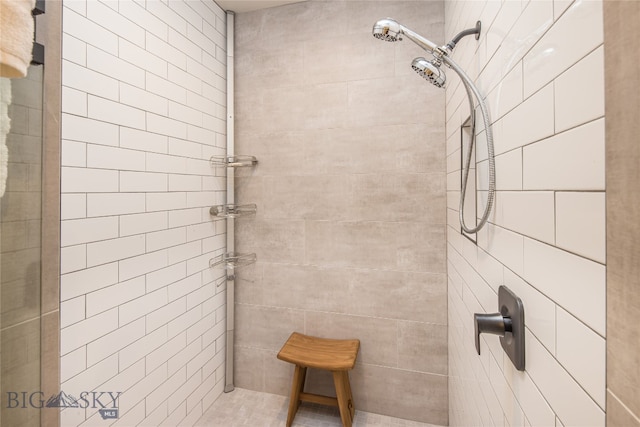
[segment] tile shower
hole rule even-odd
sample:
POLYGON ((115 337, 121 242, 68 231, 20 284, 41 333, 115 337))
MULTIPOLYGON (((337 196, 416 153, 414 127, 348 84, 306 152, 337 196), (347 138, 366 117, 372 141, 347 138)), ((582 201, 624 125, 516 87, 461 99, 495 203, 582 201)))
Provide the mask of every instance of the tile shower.
MULTIPOLYGON (((445 2, 444 18, 436 3, 315 2, 239 15, 237 33, 237 147, 265 159, 252 175, 237 181, 236 189, 242 202, 257 201, 263 214, 237 226, 237 245, 259 251, 259 263, 239 283, 237 333, 238 385, 286 395, 289 372, 272 358, 291 328, 328 336, 359 336, 363 341, 361 363, 353 375, 360 408, 435 423, 458 425, 507 425, 604 424, 605 287, 604 216, 604 92, 601 2, 487 2, 445 2), (487 95, 495 136, 498 191, 490 224, 479 233, 477 246, 460 234, 458 220, 460 165, 460 128, 469 115, 463 87, 451 76, 442 108, 442 93, 414 75, 408 64, 420 52, 412 43, 376 44, 364 28, 386 15, 440 43, 481 19, 484 33, 478 42, 464 40, 453 54, 487 95), (477 359, 473 343, 472 313, 496 311, 498 286, 507 285, 523 298, 527 314, 527 373, 514 371, 495 337, 482 338, 489 350, 477 359), (440 114, 445 114, 448 305, 440 303, 439 256, 419 251, 438 250, 442 212, 440 114), (432 301, 418 301, 406 287, 417 272, 437 280, 420 280, 421 296, 432 301), (448 385, 449 413, 438 412, 445 402, 438 400, 448 385), (447 323, 435 311, 448 306, 447 323), (439 383, 437 374, 449 374, 448 384, 439 383), (448 343, 439 333, 448 324, 448 343), (448 367, 439 356, 448 353, 448 367), (408 305, 397 294, 412 298, 408 305), (409 394, 418 401, 402 401, 409 394)), ((477 167, 481 201, 487 190, 484 134, 480 128, 477 167)), ((326 379, 316 378, 317 388, 328 389, 326 379)))
MULTIPOLYGON (((290 331, 363 341, 359 361, 351 377, 358 409, 440 425, 605 425, 605 245, 603 4, 600 0, 372 1, 314 1, 245 13, 236 15, 236 153, 257 156, 258 167, 236 174, 236 202, 258 204, 256 217, 236 220, 236 251, 257 253, 258 262, 240 271, 236 283, 235 383, 238 388, 287 395, 292 368, 274 357, 290 331), (451 72, 446 92, 428 85, 410 69, 411 59, 424 53, 411 43, 381 43, 370 36, 373 22, 388 15, 440 44, 481 19, 483 26, 481 40, 464 39, 453 54, 487 97, 495 133, 497 190, 495 210, 475 245, 459 233, 460 128, 469 115, 463 88, 451 72), (473 346, 472 313, 496 311, 498 285, 510 286, 525 302, 527 371, 515 371, 494 337, 483 337, 481 357, 473 346)), ((70 393, 96 389, 122 391, 119 421, 103 421, 95 411, 67 408, 61 412, 60 425, 193 425, 221 394, 224 384, 225 304, 220 272, 209 269, 209 260, 225 252, 225 221, 211 221, 209 206, 225 203, 225 173, 210 166, 209 157, 225 155, 225 14, 214 2, 202 0, 69 0, 63 2, 61 258, 61 388, 70 393)), ((477 168, 480 207, 487 187, 484 131, 479 128, 477 168)), ((317 392, 330 393, 331 379, 314 372, 308 385, 317 392)))

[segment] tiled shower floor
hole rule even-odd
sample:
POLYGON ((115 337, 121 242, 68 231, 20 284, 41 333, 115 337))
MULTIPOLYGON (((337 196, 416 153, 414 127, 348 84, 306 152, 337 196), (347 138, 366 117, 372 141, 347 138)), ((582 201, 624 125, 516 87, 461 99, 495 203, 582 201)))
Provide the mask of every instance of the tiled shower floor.
MULTIPOLYGON (((286 423, 288 404, 288 397, 236 388, 232 393, 223 393, 202 417, 196 423, 196 427, 283 427, 286 423)), ((293 427, 341 427, 339 412, 335 408, 306 403, 302 403, 293 422, 293 427)), ((434 425, 390 417, 356 410, 353 427, 439 427, 434 425)))

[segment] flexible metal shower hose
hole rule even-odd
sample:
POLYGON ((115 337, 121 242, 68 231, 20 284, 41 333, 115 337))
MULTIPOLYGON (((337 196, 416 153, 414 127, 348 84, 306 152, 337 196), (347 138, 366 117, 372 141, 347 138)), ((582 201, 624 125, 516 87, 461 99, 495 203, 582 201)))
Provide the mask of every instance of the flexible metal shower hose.
POLYGON ((445 55, 442 59, 448 65, 459 75, 465 87, 469 101, 471 124, 471 139, 463 171, 463 180, 461 190, 459 209, 459 218, 462 229, 467 233, 471 234, 476 233, 486 224, 494 202, 495 192, 495 166, 493 138, 488 112, 484 101, 478 90, 471 80, 466 74, 452 59, 445 55), (485 209, 479 223, 473 228, 467 227, 464 221, 464 202, 466 194, 472 152, 475 141, 475 107, 473 97, 476 98, 482 114, 486 133, 488 157, 489 169, 489 186, 487 202, 485 209))

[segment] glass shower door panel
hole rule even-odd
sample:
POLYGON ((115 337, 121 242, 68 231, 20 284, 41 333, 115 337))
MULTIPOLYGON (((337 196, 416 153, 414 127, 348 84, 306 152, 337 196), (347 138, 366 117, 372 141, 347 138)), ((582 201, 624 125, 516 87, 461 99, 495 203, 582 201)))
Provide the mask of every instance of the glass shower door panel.
POLYGON ((8 110, 10 121, 10 130, 5 140, 8 151, 7 175, 5 192, 0 201, 0 386, 2 401, 0 408, 0 425, 29 427, 40 425, 40 397, 37 393, 40 389, 41 248, 42 174, 42 139, 43 73, 42 66, 31 65, 26 78, 10 80, 12 97, 8 110), (29 399, 35 391, 35 397, 29 399))

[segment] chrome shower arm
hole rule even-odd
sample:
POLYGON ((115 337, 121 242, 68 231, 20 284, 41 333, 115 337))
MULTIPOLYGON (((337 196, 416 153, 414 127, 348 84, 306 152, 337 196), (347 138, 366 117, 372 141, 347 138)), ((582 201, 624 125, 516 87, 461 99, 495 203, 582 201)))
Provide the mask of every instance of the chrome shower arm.
POLYGON ((456 35, 446 46, 451 50, 453 50, 458 42, 464 37, 468 35, 475 35, 475 40, 479 40, 480 35, 481 31, 481 21, 477 21, 475 27, 470 29, 464 30, 456 35))

